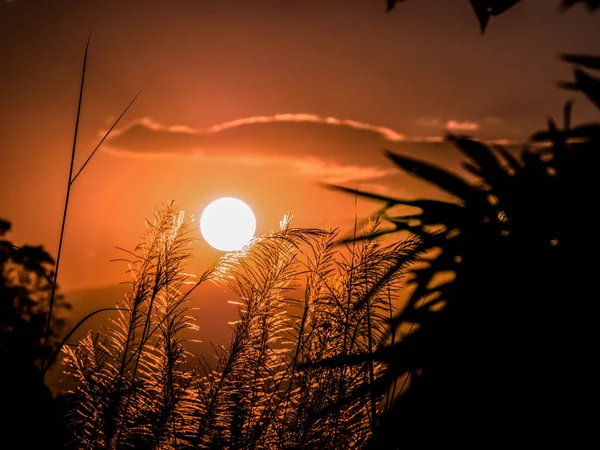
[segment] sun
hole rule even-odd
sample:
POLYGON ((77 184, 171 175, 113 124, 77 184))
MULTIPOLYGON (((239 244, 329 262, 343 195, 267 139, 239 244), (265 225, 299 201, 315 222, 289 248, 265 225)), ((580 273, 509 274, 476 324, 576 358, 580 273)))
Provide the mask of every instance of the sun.
POLYGON ((245 203, 238 199, 230 197, 226 197, 215 200, 205 207, 201 215, 200 222, 200 230, 202 235, 209 245, 216 249, 223 251, 230 251, 237 250, 248 244, 254 235, 256 228, 256 220, 252 209, 245 203))

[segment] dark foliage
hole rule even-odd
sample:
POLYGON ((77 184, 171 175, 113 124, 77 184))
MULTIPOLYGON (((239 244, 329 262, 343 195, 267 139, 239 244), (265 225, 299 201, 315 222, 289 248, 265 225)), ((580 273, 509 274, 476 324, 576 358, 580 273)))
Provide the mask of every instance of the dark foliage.
MULTIPOLYGON (((575 82, 560 82, 559 86, 566 89, 581 91, 591 101, 600 109, 600 79, 591 75, 587 72, 580 68, 576 68, 574 71, 575 82)), ((569 62, 588 69, 600 69, 600 56, 566 54, 561 56, 564 61, 569 62)), ((593 132, 592 128, 586 132, 593 132)))
MULTIPOLYGON (((498 16, 504 13, 523 0, 468 0, 479 22, 481 31, 483 33, 492 17, 498 16)), ((600 7, 600 0, 563 0, 559 7, 559 11, 563 12, 579 3, 584 4, 589 12, 593 12, 600 7)), ((405 0, 387 0, 387 6, 386 11, 390 13, 397 3, 407 1, 405 0)))
MULTIPOLYGON (((0 403, 4 417, 0 422, 0 428, 3 439, 16 438, 23 446, 32 445, 51 445, 56 432, 60 430, 60 414, 56 413, 56 406, 50 391, 43 381, 40 369, 40 363, 52 350, 53 345, 44 345, 44 337, 49 300, 52 287, 51 277, 54 260, 41 246, 30 246, 16 247, 5 237, 10 230, 10 223, 0 219, 0 363, 3 367, 0 371, 0 403), (35 430, 34 434, 26 430, 35 430)), ((55 317, 51 329, 51 336, 55 338, 62 325, 62 319, 55 317)), ((69 306, 60 296, 56 296, 56 306, 59 311, 69 306)))
MULTIPOLYGON (((574 127, 570 126, 571 102, 566 103, 564 129, 549 120, 549 130, 533 134, 530 144, 517 156, 500 147, 491 148, 475 140, 453 135, 447 137, 466 158, 464 168, 478 179, 473 183, 445 169, 387 151, 387 155, 399 168, 440 187, 457 198, 455 202, 388 198, 343 188, 343 190, 379 200, 385 203, 385 216, 393 231, 409 232, 420 239, 421 264, 412 268, 412 293, 404 309, 392 319, 391 335, 399 336, 395 344, 380 346, 372 356, 387 365, 386 374, 374 388, 381 392, 393 390, 398 380, 408 377, 408 383, 389 408, 380 415, 371 448, 404 448, 526 446, 542 447, 552 444, 569 448, 580 448, 594 435, 595 425, 587 412, 598 400, 596 364, 598 331, 592 311, 596 270, 597 241, 593 234, 600 150, 600 124, 596 123, 574 127), (411 214, 393 213, 398 206, 419 211, 411 214)), ((576 68, 576 88, 594 101, 600 98, 599 81, 576 68)), ((363 363, 371 358, 365 354, 323 361, 317 365, 328 366, 363 363)), ((564 59, 591 68, 598 68, 598 58, 569 55, 564 59)), ((365 394, 357 391, 348 399, 365 394)))

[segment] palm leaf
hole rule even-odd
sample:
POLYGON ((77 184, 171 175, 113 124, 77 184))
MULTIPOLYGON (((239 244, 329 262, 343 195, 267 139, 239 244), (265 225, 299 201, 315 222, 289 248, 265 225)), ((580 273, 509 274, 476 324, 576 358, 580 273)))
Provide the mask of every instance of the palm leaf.
POLYGON ((433 184, 452 194, 460 199, 464 201, 469 201, 479 197, 477 191, 468 183, 459 177, 437 166, 430 164, 408 157, 399 155, 390 151, 386 150, 384 154, 400 168, 433 184))
POLYGON ((600 79, 594 77, 590 75, 584 71, 580 69, 575 69, 574 72, 576 83, 577 88, 582 92, 594 103, 597 108, 600 108, 600 79))
POLYGON ((587 68, 594 69, 600 69, 600 57, 596 56, 577 54, 561 54, 561 59, 566 62, 582 66, 587 68))
MULTIPOLYGON (((600 138, 600 123, 596 122, 592 123, 584 124, 574 127, 563 133, 567 139, 572 139, 587 140, 600 138)), ((556 142, 557 134, 556 130, 550 130, 548 131, 540 131, 533 134, 530 138, 531 141, 536 142, 556 142)))
POLYGON ((479 172, 483 178, 491 184, 497 183, 504 179, 507 175, 505 170, 500 163, 498 159, 491 149, 484 144, 474 140, 450 135, 446 138, 450 141, 454 143, 459 150, 475 162, 476 162, 480 170, 479 172))

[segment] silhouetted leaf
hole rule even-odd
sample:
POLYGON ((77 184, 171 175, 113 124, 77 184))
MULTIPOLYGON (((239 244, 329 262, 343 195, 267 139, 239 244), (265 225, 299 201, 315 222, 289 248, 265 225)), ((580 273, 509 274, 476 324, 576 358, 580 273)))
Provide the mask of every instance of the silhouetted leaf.
POLYGON ((591 12, 596 10, 596 9, 600 8, 600 0, 563 0, 560 9, 564 12, 578 3, 582 3, 586 5, 587 9, 591 12))
POLYGON ((347 238, 340 239, 337 243, 341 245, 350 244, 356 242, 362 241, 368 239, 374 239, 397 232, 402 230, 403 228, 399 227, 395 227, 392 229, 381 230, 373 233, 355 236, 351 236, 347 238))
POLYGON ((480 167, 472 163, 468 162, 462 162, 461 164, 464 169, 478 177, 482 178, 483 176, 482 172, 480 167))
POLYGON ((11 223, 2 219, 0 219, 0 236, 3 236, 10 231, 11 227, 11 223))
POLYGON ((569 130, 568 136, 572 138, 581 139, 600 139, 600 122, 593 123, 580 125, 569 130))
POLYGON ((428 243, 419 243, 411 252, 404 255, 400 255, 396 260, 378 280, 370 286, 362 299, 357 302, 354 307, 355 311, 360 309, 368 299, 372 298, 373 295, 380 290, 382 286, 386 285, 394 275, 400 271, 403 267, 412 262, 422 255, 425 252, 431 248, 428 243))
MULTIPOLYGON (((489 147, 482 143, 471 139, 467 139, 456 136, 450 135, 446 138, 455 144, 459 150, 478 164, 480 168, 480 172, 487 181, 494 183, 505 178, 507 174, 505 170, 500 164, 496 156, 489 147)), ((473 170, 476 175, 477 171, 473 170)))
POLYGON ((475 199, 476 191, 471 185, 459 177, 437 166, 404 156, 402 156, 386 150, 384 154, 389 158, 397 165, 404 170, 432 183, 440 187, 448 192, 465 201, 475 199))
POLYGON ((481 33, 484 33, 490 18, 490 15, 487 3, 489 3, 485 0, 470 0, 471 5, 476 15, 480 25, 480 29, 481 33))
POLYGON ((579 65, 587 68, 594 69, 600 69, 600 56, 596 56, 577 54, 563 54, 559 57, 564 61, 570 63, 579 65))
POLYGON ((419 215, 406 215, 387 217, 387 219, 395 223, 400 223, 401 220, 410 221, 408 220, 416 219, 420 220, 423 225, 432 225, 441 224, 445 225, 450 229, 454 228, 456 225, 464 220, 465 209, 463 206, 452 203, 437 201, 423 201, 425 200, 419 202, 419 206, 423 211, 423 213, 419 215))
MULTIPOLYGON (((315 415, 315 419, 321 419, 331 414, 335 414, 342 408, 374 392, 375 394, 379 395, 385 392, 393 383, 398 378, 394 375, 395 371, 388 370, 380 377, 372 383, 366 383, 351 391, 335 402, 317 412, 315 415)), ((311 363, 307 365, 301 366, 301 370, 313 368, 311 363)))
POLYGON ((568 100, 567 102, 566 100, 563 110, 563 126, 564 130, 569 130, 571 127, 572 116, 573 104, 573 100, 568 100))
POLYGON ((480 24, 480 29, 482 33, 484 33, 491 16, 496 16, 503 13, 521 1, 522 0, 470 0, 471 5, 475 13, 480 24))
MULTIPOLYGON (((432 305, 444 301, 444 298, 439 298, 424 306, 417 308, 409 308, 405 309, 402 313, 403 321, 420 324, 421 323, 425 323, 430 320, 431 315, 437 314, 437 311, 433 311, 428 308, 432 305)), ((428 289, 425 294, 423 298, 428 298, 426 297, 433 294, 437 291, 428 289)))
POLYGON ((517 172, 521 167, 521 164, 518 159, 507 150, 503 147, 498 145, 493 148, 500 153, 513 171, 517 172))
POLYGON ((325 184, 325 188, 326 187, 330 189, 342 191, 362 197, 380 201, 384 202, 389 205, 403 204, 407 204, 407 201, 405 201, 391 197, 373 193, 368 192, 357 189, 334 185, 325 184))
POLYGON ((524 163, 524 170, 530 176, 537 177, 541 175, 546 175, 546 167, 545 163, 541 160, 538 154, 530 150, 526 150, 521 154, 521 158, 524 163))
MULTIPOLYGON (((472 8, 479 22, 481 33, 484 33, 491 17, 501 15, 521 1, 522 0, 469 0, 472 8)), ((600 8, 600 0, 564 0, 558 10, 563 12, 577 3, 584 3, 590 13, 600 8)), ((386 12, 391 12, 397 3, 404 0, 387 0, 386 12)))
POLYGON ((509 9, 514 6, 522 0, 491 0, 490 3, 491 10, 493 15, 499 15, 505 12, 509 9))
POLYGON ((558 126, 557 128, 556 124, 552 118, 548 118, 547 122, 548 126, 549 133, 556 137, 559 133, 558 126))
POLYGON ((310 363, 301 364, 299 369, 316 368, 335 368, 350 365, 356 365, 365 363, 373 360, 383 362, 387 364, 392 364, 396 367, 401 367, 401 373, 409 370, 413 370, 417 368, 412 365, 410 360, 407 359, 399 361, 396 354, 408 345, 412 345, 410 338, 406 338, 395 345, 383 346, 373 351, 372 354, 367 353, 340 355, 310 363))
MULTIPOLYGON (((600 138, 600 123, 590 123, 577 126, 564 133, 564 136, 569 139, 578 139, 587 140, 600 138)), ((555 141, 557 136, 556 131, 540 131, 533 134, 530 139, 535 142, 551 142, 555 141)))
POLYGON ((440 211, 442 209, 450 215, 457 212, 463 207, 457 204, 436 200, 422 199, 410 200, 394 198, 382 195, 351 188, 333 185, 324 185, 328 188, 345 192, 363 197, 381 201, 385 203, 390 207, 398 205, 413 207, 434 212, 440 211))
POLYGON ((406 205, 416 207, 421 209, 432 213, 443 212, 450 215, 460 213, 460 211, 463 211, 463 206, 453 203, 436 200, 420 199, 419 199, 408 202, 402 204, 406 205))
POLYGON ((600 109, 600 79, 592 77, 582 70, 576 68, 574 72, 576 80, 575 82, 558 82, 557 84, 560 88, 568 90, 581 91, 600 109))
POLYGON ((387 0, 387 3, 386 12, 391 12, 392 10, 395 6, 398 1, 403 2, 401 1, 406 1, 404 0, 387 0))
MULTIPOLYGON (((410 279, 409 283, 415 284, 415 288, 408 301, 407 307, 414 307, 426 294, 429 291, 431 282, 437 273, 448 271, 455 271, 457 262, 455 258, 456 253, 449 248, 451 244, 447 238, 442 233, 435 237, 439 237, 443 238, 431 244, 429 248, 434 248, 437 246, 442 246, 443 250, 440 255, 429 261, 425 258, 422 258, 421 261, 428 261, 429 265, 425 267, 413 269, 408 272, 410 279)), ((401 313, 397 316, 399 320, 403 320, 401 313)), ((397 319, 393 318, 392 323, 397 319)))
POLYGON ((580 90, 596 105, 596 107, 600 108, 600 79, 591 76, 584 71, 580 69, 575 69, 574 73, 577 85, 580 90))

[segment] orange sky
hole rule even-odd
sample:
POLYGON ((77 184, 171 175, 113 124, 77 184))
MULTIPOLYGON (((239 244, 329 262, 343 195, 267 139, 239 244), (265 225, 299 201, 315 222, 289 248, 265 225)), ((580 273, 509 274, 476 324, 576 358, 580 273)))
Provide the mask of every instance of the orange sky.
MULTIPOLYGON (((428 159, 449 167, 458 167, 457 155, 447 146, 423 141, 441 136, 450 128, 487 140, 522 141, 551 115, 559 118, 563 102, 573 94, 555 88, 555 81, 571 78, 569 67, 556 59, 558 52, 598 53, 599 15, 590 16, 581 8, 557 15, 555 1, 529 0, 493 21, 483 37, 466 1, 414 0, 399 4, 392 14, 383 13, 385 2, 354 0, 311 1, 123 0, 17 0, 0 4, 0 215, 13 222, 13 240, 18 244, 41 244, 56 255, 83 52, 88 33, 92 33, 77 161, 79 166, 96 144, 101 133, 139 90, 140 96, 115 133, 74 184, 59 277, 63 290, 111 285, 127 279, 124 265, 107 261, 122 256, 114 247, 134 248, 155 205, 174 198, 189 214, 199 215, 204 205, 221 196, 237 196, 255 210, 259 235, 277 227, 282 215, 292 209, 297 225, 320 226, 329 222, 348 230, 356 213, 363 218, 375 205, 360 201, 356 212, 352 197, 324 190, 318 183, 328 181, 412 197, 429 193, 427 187, 399 174, 380 154, 383 147, 428 159)), ((201 242, 192 266, 198 272, 221 254, 201 242)), ((575 104, 575 121, 592 120, 592 107, 582 99, 575 104)))

